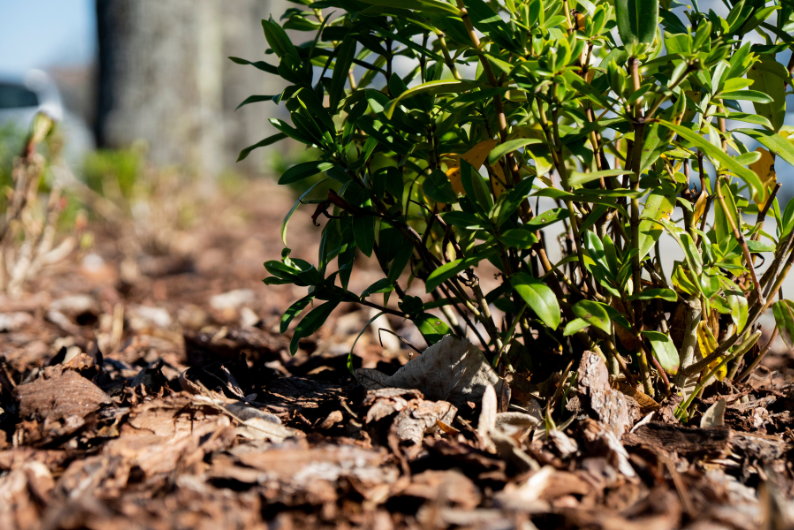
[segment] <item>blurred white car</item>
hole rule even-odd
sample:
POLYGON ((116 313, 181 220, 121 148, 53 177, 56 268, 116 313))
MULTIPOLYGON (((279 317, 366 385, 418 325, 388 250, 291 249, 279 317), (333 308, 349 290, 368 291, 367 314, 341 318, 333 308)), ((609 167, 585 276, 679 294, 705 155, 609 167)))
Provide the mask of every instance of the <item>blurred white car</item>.
POLYGON ((74 169, 79 168, 86 153, 94 148, 93 135, 83 120, 64 109, 57 85, 48 74, 40 70, 31 70, 22 78, 4 77, 0 76, 0 127, 17 129, 23 136, 29 130, 34 116, 39 112, 45 113, 58 123, 64 138, 64 159, 74 169))

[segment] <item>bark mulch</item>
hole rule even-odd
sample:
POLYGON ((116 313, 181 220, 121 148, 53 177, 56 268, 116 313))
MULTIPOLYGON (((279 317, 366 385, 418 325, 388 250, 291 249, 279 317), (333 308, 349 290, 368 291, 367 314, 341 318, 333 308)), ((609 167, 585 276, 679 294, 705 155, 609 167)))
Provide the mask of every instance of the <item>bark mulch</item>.
MULTIPOLYGON (((486 381, 470 394, 439 394, 435 382, 423 390, 390 387, 399 369, 418 355, 398 343, 381 346, 375 333, 366 330, 354 348, 353 365, 370 378, 359 382, 348 369, 348 353, 356 336, 372 315, 365 308, 342 306, 316 336, 301 342, 297 356, 288 354, 289 334, 279 334, 280 313, 302 293, 289 287, 264 287, 262 262, 280 255, 280 222, 292 199, 264 182, 206 209, 206 218, 171 233, 164 249, 130 244, 129 234, 95 223, 95 247, 42 274, 22 299, 0 299, 0 529, 331 528, 457 528, 716 529, 789 528, 794 518, 792 457, 794 386, 784 376, 794 364, 787 351, 770 356, 766 368, 744 385, 714 384, 706 390, 694 419, 684 426, 673 418, 674 399, 657 403, 624 387, 612 388, 601 360, 587 352, 572 370, 578 377, 568 393, 552 403, 558 430, 547 429, 542 417, 557 380, 536 382, 526 374, 515 374, 494 388, 486 381)), ((290 223, 293 255, 310 259, 316 254, 319 232, 300 211, 290 223)), ((423 350, 421 337, 394 319, 380 321, 423 350)), ((375 267, 357 272, 352 281, 365 287, 380 277, 375 267)))

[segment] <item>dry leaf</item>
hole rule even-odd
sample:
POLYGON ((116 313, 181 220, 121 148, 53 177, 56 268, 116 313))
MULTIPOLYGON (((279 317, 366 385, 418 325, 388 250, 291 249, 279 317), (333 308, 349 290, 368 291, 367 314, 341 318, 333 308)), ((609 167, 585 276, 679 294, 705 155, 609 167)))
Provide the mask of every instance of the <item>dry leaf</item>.
POLYGON ((497 411, 497 399, 493 386, 488 385, 485 390, 482 400, 482 407, 479 418, 477 430, 480 435, 484 437, 495 430, 497 411))
POLYGON ((708 198, 708 194, 704 192, 699 195, 694 207, 693 218, 693 223, 696 224, 700 219, 704 213, 708 198))
POLYGON ((440 341, 425 350, 423 354, 413 359, 391 376, 387 376, 373 369, 359 369, 354 373, 360 384, 369 389, 389 388, 418 389, 428 400, 437 401, 441 400, 448 401, 460 409, 467 410, 468 406, 467 402, 481 403, 487 385, 493 386, 497 396, 502 394, 503 381, 495 372, 480 349, 467 340, 447 335, 440 341))
POLYGON ((727 403, 725 399, 721 398, 710 407, 703 415, 700 422, 700 427, 704 428, 722 426, 725 424, 725 412, 727 403))

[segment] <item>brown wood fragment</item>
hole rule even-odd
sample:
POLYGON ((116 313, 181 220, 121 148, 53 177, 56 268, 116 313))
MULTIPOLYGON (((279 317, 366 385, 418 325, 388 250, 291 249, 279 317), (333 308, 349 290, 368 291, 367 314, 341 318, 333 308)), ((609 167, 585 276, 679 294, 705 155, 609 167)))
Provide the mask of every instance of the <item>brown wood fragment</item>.
POLYGON ((72 416, 83 418, 88 414, 97 410, 104 404, 110 403, 110 397, 90 381, 72 370, 65 370, 59 375, 50 379, 38 379, 32 382, 18 386, 16 392, 20 405, 20 414, 23 418, 34 417, 38 419, 60 420, 72 416))
POLYGON ((584 408, 605 425, 619 438, 640 416, 638 405, 632 398, 614 390, 610 387, 607 369, 602 359, 591 351, 584 351, 578 370, 578 386, 579 398, 584 408))
POLYGON ((689 427, 678 425, 652 422, 641 426, 635 432, 624 435, 622 439, 623 444, 629 446, 646 446, 658 451, 669 453, 675 452, 683 456, 720 456, 727 452, 733 436, 732 430, 726 426, 707 428, 689 427))
POLYGON ((758 433, 734 432, 731 444, 734 452, 740 452, 752 460, 762 461, 771 463, 782 457, 789 447, 780 437, 765 435, 758 433))

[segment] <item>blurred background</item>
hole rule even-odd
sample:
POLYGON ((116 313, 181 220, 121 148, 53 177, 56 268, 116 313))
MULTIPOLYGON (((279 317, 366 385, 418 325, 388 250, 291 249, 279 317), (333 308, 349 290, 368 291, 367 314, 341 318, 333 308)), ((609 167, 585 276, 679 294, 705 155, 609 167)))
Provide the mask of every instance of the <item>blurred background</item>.
POLYGON ((144 151, 148 160, 157 165, 174 165, 197 174, 215 176, 231 168, 239 172, 260 172, 266 151, 255 152, 243 164, 234 164, 240 150, 268 135, 267 118, 278 112, 273 105, 257 104, 235 113, 236 106, 251 94, 276 94, 273 76, 230 62, 228 55, 254 60, 260 59, 266 46, 259 20, 284 10, 283 0, 235 0, 229 3, 215 0, 146 0, 124 1, 100 0, 10 0, 0 3, 0 17, 6 22, 0 36, 0 119, 6 145, 14 136, 24 136, 36 107, 45 107, 62 122, 65 156, 75 172, 83 173, 86 155, 95 147, 101 150, 134 148, 144 151))

